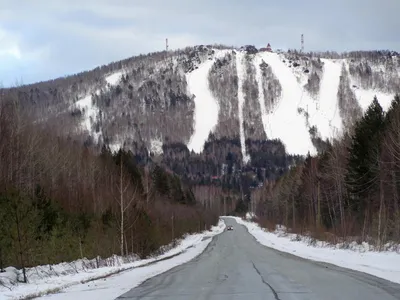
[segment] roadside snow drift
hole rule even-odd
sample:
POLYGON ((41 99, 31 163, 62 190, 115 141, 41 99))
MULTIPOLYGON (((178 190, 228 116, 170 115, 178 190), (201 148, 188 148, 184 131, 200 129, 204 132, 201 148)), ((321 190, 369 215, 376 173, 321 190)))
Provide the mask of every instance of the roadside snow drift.
POLYGON ((74 266, 70 263, 64 263, 53 266, 42 266, 35 268, 28 269, 29 278, 29 283, 25 284, 21 283, 15 283, 19 272, 14 268, 7 268, 5 273, 0 273, 0 292, 0 299, 20 299, 28 297, 37 297, 52 293, 58 293, 45 296, 45 299, 72 299, 76 300, 85 299, 108 300, 114 299, 148 279, 181 264, 189 261, 202 253, 211 241, 212 237, 224 231, 225 227, 224 221, 220 220, 217 226, 212 226, 211 231, 207 231, 198 234, 188 235, 182 239, 178 245, 161 255, 150 259, 139 260, 129 263, 123 263, 123 259, 119 257, 109 259, 116 262, 115 266, 88 269, 81 266, 88 260, 75 262, 74 266), (68 272, 71 268, 75 272, 68 272))
POLYGON ((353 250, 349 249, 338 249, 339 245, 333 246, 320 241, 315 241, 315 246, 311 246, 305 242, 305 237, 300 237, 300 241, 297 241, 297 235, 293 234, 288 234, 278 231, 273 233, 261 228, 256 223, 247 221, 237 217, 230 217, 235 219, 240 224, 244 225, 257 241, 263 245, 274 249, 292 254, 306 259, 333 264, 341 267, 363 272, 394 282, 400 283, 400 254, 394 251, 378 252, 369 251, 369 245, 366 243, 360 246, 352 245, 353 250))

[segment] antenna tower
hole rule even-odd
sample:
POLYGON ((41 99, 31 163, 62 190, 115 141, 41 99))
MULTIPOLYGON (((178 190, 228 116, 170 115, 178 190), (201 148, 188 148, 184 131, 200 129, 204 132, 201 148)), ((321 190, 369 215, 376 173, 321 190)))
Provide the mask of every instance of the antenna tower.
POLYGON ((166 38, 166 50, 168 53, 168 38, 166 38))
POLYGON ((301 51, 303 54, 304 50, 304 34, 301 34, 301 51))

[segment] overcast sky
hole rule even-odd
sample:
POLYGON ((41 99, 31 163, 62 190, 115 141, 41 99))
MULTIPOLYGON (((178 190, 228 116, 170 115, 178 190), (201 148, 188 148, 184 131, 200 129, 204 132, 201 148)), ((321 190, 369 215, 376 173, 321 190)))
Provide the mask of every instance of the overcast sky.
POLYGON ((273 48, 299 48, 301 32, 305 35, 305 50, 329 50, 342 51, 362 49, 381 49, 400 50, 400 16, 400 0, 274 0, 92 0, 0 0, 0 85, 9 86, 18 83, 29 83, 75 73, 142 53, 163 50, 167 36, 171 49, 181 48, 189 45, 219 43, 238 46, 249 44, 265 46, 269 41, 273 48))

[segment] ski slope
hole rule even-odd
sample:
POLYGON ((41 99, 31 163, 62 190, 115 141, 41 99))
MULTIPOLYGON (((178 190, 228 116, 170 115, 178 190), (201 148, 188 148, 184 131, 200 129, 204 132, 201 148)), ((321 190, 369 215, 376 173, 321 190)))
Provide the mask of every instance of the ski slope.
MULTIPOLYGON (((323 139, 337 138, 342 134, 343 128, 339 110, 337 97, 341 73, 341 67, 343 63, 349 70, 349 62, 345 59, 321 59, 323 66, 320 89, 317 97, 310 95, 304 86, 310 77, 302 68, 290 68, 287 56, 283 53, 279 54, 275 53, 261 52, 247 57, 251 59, 256 71, 255 75, 258 93, 258 100, 260 105, 262 125, 268 139, 280 139, 284 144, 288 153, 304 155, 316 153, 309 131, 312 126, 316 127, 319 136, 323 139), (272 111, 265 104, 262 71, 259 66, 263 60, 268 64, 279 81, 282 89, 282 94, 275 107, 272 111)), ((189 96, 194 95, 195 110, 194 115, 194 131, 187 145, 189 150, 199 153, 203 151, 203 147, 210 133, 214 131, 218 123, 219 105, 208 85, 208 78, 211 67, 217 58, 220 58, 233 50, 224 50, 214 49, 214 57, 197 64, 198 68, 186 75, 189 96)), ((230 109, 237 110, 239 125, 239 132, 241 148, 244 163, 248 162, 250 158, 245 142, 247 137, 244 128, 245 122, 251 121, 243 119, 243 105, 246 105, 242 87, 247 75, 243 60, 246 55, 244 51, 236 50, 236 70, 238 78, 238 106, 230 106, 230 109)), ((350 76, 350 85, 364 113, 376 94, 384 110, 389 108, 394 95, 372 90, 359 89, 360 84, 350 76)), ((92 130, 94 120, 98 117, 98 109, 91 104, 91 96, 86 96, 77 102, 77 106, 85 110, 82 127, 89 132, 96 138, 101 137, 92 130)), ((118 84, 126 70, 119 70, 106 76, 107 87, 118 84)), ((152 143, 151 150, 161 154, 161 143, 152 143)), ((174 66, 178 67, 178 61, 173 59, 174 66)))
POLYGON ((243 84, 245 71, 243 63, 244 56, 243 52, 237 52, 236 55, 236 62, 238 81, 238 112, 240 128, 240 136, 241 150, 244 164, 247 164, 250 160, 250 156, 246 154, 245 136, 243 122, 243 106, 245 101, 244 97, 243 88, 243 84))
POLYGON ((188 145, 188 149, 197 153, 200 153, 203 149, 204 144, 209 135, 217 124, 218 120, 218 105, 216 100, 211 93, 208 84, 208 74, 215 60, 209 60, 201 64, 197 69, 186 75, 186 79, 188 84, 189 94, 194 95, 195 109, 194 118, 195 126, 193 134, 188 145))
POLYGON ((324 70, 320 88, 319 101, 319 113, 313 121, 317 127, 323 138, 334 138, 342 131, 342 122, 339 111, 338 100, 338 93, 341 71, 341 64, 327 59, 321 59, 324 64, 324 70))
POLYGON ((282 87, 282 95, 274 111, 267 116, 270 129, 269 139, 280 139, 284 144, 288 153, 293 154, 307 155, 307 153, 314 154, 317 152, 312 144, 304 116, 298 112, 298 107, 307 107, 307 104, 311 104, 312 100, 308 97, 304 93, 291 69, 287 67, 276 53, 270 53, 266 52, 257 54, 272 68, 275 75, 278 79, 282 87))
POLYGON ((198 153, 202 152, 204 145, 208 138, 210 132, 213 132, 218 122, 219 109, 218 102, 212 94, 209 87, 208 80, 208 75, 212 66, 216 59, 223 57, 230 50, 219 50, 215 49, 215 55, 212 60, 208 60, 199 65, 197 69, 185 75, 188 86, 188 91, 189 95, 194 95, 195 108, 194 117, 195 128, 193 133, 187 146, 189 150, 198 153))
MULTIPOLYGON (((339 137, 343 130, 337 99, 342 63, 349 67, 348 60, 321 59, 324 65, 318 97, 311 96, 304 86, 307 82, 309 77, 302 68, 290 68, 287 57, 283 54, 264 52, 249 56, 256 70, 255 78, 257 83, 258 99, 260 105, 262 125, 268 139, 280 139, 284 144, 288 153, 301 155, 316 154, 316 149, 312 143, 309 131, 311 127, 315 126, 320 137, 325 140, 339 137), (272 111, 265 105, 262 71, 259 66, 263 60, 268 64, 279 81, 282 89, 282 94, 275 107, 272 111)), ((194 96, 195 109, 194 114, 194 131, 187 144, 188 149, 197 153, 201 153, 210 133, 214 131, 218 123, 219 105, 208 85, 208 78, 211 67, 217 58, 220 58, 233 50, 224 50, 214 49, 214 57, 197 64, 198 68, 186 75, 189 96, 194 96)), ((245 52, 236 50, 236 70, 238 78, 238 105, 229 109, 237 110, 241 150, 244 164, 250 161, 250 157, 246 148, 246 134, 244 130, 244 122, 251 121, 243 119, 243 105, 246 105, 242 87, 247 75, 244 64, 245 52)), ((359 86, 358 82, 350 77, 351 86, 361 107, 365 111, 376 95, 384 110, 390 106, 393 96, 376 91, 354 88, 352 84, 359 86)), ((85 116, 84 128, 89 129, 93 120, 97 115, 96 107, 91 107, 88 98, 84 98, 79 105, 85 108, 88 112, 85 116)), ((117 84, 126 70, 119 70, 105 77, 108 86, 117 84)), ((161 154, 161 144, 157 142, 157 147, 152 147, 153 151, 161 154)), ((178 64, 176 59, 172 61, 177 68, 178 64)))
MULTIPOLYGON (((309 131, 312 126, 316 126, 319 136, 323 139, 339 138, 343 130, 339 109, 337 96, 339 88, 342 62, 348 67, 347 60, 321 59, 324 64, 319 94, 318 98, 312 97, 304 87, 309 77, 300 68, 292 69, 282 61, 286 59, 282 54, 259 52, 252 59, 256 72, 255 76, 257 81, 258 99, 260 105, 263 127, 268 139, 280 139, 284 144, 288 153, 304 155, 317 153, 312 143, 309 131), (262 72, 259 66, 263 60, 268 64, 279 81, 282 88, 282 95, 273 111, 268 111, 265 105, 262 72)), ((210 132, 214 129, 218 122, 218 102, 214 98, 208 86, 208 75, 211 67, 217 57, 221 57, 227 52, 223 50, 216 50, 214 60, 209 60, 200 64, 198 69, 187 75, 188 86, 190 93, 195 95, 195 131, 188 145, 189 149, 197 152, 201 152, 210 132)), ((246 138, 244 128, 243 109, 245 102, 244 94, 242 89, 246 74, 243 60, 246 54, 242 51, 236 51, 236 68, 238 79, 238 113, 240 128, 239 134, 242 154, 244 163, 248 162, 250 158, 247 152, 245 142, 246 138)), ((361 107, 364 112, 376 96, 385 111, 390 105, 394 96, 377 91, 354 88, 352 84, 359 86, 357 82, 350 78, 351 86, 361 107)))

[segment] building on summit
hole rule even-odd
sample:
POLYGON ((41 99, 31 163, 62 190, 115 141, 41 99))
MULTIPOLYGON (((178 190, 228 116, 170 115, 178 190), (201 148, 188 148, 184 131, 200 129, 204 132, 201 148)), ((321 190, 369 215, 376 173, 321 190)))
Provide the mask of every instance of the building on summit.
POLYGON ((269 42, 266 48, 260 48, 259 52, 260 51, 265 52, 273 52, 272 49, 271 45, 270 44, 269 42))

